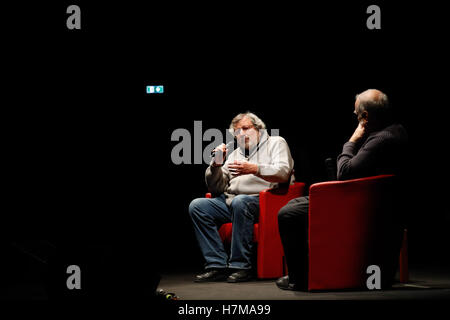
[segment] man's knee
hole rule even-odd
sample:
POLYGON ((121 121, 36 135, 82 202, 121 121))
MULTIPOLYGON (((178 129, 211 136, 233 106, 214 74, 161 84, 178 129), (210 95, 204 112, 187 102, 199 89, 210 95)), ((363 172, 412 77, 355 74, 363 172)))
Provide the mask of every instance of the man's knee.
POLYGON ((292 212, 292 207, 287 204, 281 208, 278 213, 278 220, 279 224, 282 224, 289 220, 290 217, 292 212))
POLYGON ((251 199, 252 196, 246 195, 238 195, 234 197, 231 203, 231 208, 240 208, 247 205, 251 199))
POLYGON ((257 200, 254 196, 246 195, 238 195, 233 198, 233 199, 230 206, 234 216, 238 215, 242 215, 247 216, 252 219, 259 211, 259 202, 255 200, 257 200))
POLYGON ((299 197, 301 198, 296 198, 290 201, 278 211, 278 220, 279 224, 288 223, 294 220, 300 219, 308 214, 309 203, 308 199, 304 197, 299 197))
POLYGON ((197 216, 204 212, 205 210, 209 205, 209 199, 207 198, 197 198, 193 200, 192 200, 189 206, 189 213, 191 217, 197 216))

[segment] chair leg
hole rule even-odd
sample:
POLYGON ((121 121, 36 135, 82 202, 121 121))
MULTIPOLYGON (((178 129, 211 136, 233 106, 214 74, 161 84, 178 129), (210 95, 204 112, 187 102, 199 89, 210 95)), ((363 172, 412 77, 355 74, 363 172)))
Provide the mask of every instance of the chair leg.
POLYGON ((404 230, 402 245, 400 253, 399 262, 400 283, 407 283, 409 280, 408 259, 408 244, 407 233, 407 229, 404 230))

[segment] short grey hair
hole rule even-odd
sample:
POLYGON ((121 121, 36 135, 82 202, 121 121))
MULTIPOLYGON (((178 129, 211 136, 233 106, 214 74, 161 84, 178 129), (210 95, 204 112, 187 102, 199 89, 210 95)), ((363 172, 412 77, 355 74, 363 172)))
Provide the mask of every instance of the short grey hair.
POLYGON ((245 117, 249 118, 251 121, 253 125, 257 130, 266 129, 266 126, 264 122, 257 116, 253 113, 248 111, 247 112, 238 114, 239 115, 235 116, 231 122, 229 129, 230 132, 233 132, 234 130, 235 125, 245 117))
MULTIPOLYGON (((384 92, 380 92, 379 96, 375 99, 360 99, 356 110, 360 113, 361 112, 366 111, 377 119, 380 123, 387 123, 392 121, 392 115, 393 115, 391 106, 388 97, 384 92)), ((358 99, 361 93, 355 96, 355 100, 358 99)))
MULTIPOLYGON (((364 100, 366 99, 360 99, 360 102, 358 107, 359 111, 366 111, 370 112, 374 109, 389 109, 390 105, 389 100, 386 94, 381 92, 380 91, 380 95, 378 99, 370 99, 364 100)), ((359 97, 361 93, 360 93, 355 96, 355 101, 359 97)))

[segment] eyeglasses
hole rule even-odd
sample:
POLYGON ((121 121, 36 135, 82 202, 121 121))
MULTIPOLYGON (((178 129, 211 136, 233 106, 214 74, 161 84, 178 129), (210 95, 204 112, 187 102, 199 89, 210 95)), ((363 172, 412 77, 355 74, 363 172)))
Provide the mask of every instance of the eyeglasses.
POLYGON ((254 128, 254 126, 243 126, 243 127, 235 129, 233 133, 234 136, 237 136, 249 130, 254 128))

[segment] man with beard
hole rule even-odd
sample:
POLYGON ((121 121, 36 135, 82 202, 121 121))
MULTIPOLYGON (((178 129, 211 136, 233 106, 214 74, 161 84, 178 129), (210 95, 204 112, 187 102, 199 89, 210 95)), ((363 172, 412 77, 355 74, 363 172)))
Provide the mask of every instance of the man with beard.
POLYGON ((294 162, 285 139, 278 136, 268 136, 264 122, 253 113, 248 112, 237 115, 230 124, 230 130, 237 141, 238 148, 231 153, 224 163, 223 159, 229 151, 224 143, 213 150, 216 154, 206 172, 206 182, 209 190, 215 197, 210 199, 206 198, 199 198, 192 201, 189 207, 189 211, 201 252, 206 261, 204 272, 196 276, 195 282, 217 281, 238 282, 249 281, 252 277, 252 269, 251 256, 253 245, 253 224, 258 219, 259 209, 259 192, 266 189, 275 187, 280 183, 288 183, 294 180, 292 173, 294 162), (230 256, 228 256, 220 237, 218 230, 222 224, 233 222, 230 256))

